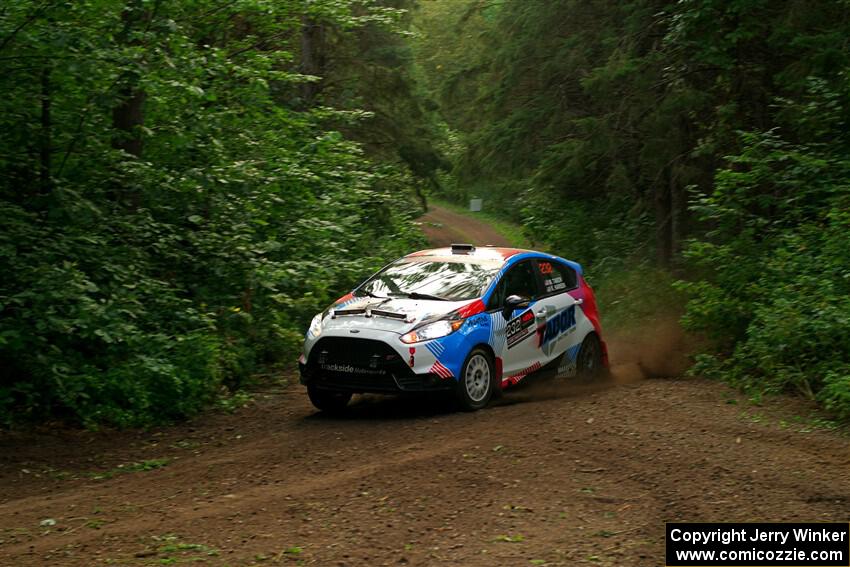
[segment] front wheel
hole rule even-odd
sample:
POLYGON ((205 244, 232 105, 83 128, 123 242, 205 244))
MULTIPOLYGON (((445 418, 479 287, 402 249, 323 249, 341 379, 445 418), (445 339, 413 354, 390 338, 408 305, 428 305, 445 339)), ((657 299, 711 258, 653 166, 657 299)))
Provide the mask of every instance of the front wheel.
POLYGON ((473 411, 484 408, 489 402, 494 393, 495 373, 493 361, 489 353, 481 348, 475 348, 468 356, 463 366, 456 388, 456 397, 462 409, 466 411, 473 411))
POLYGON ((314 386, 308 386, 308 395, 313 405, 318 409, 329 414, 340 414, 344 412, 352 396, 351 392, 337 392, 321 389, 314 386))
POLYGON ((595 333, 591 333, 586 337, 582 343, 577 357, 576 368, 577 377, 589 380, 601 377, 603 373, 602 356, 602 350, 601 343, 598 337, 595 333))

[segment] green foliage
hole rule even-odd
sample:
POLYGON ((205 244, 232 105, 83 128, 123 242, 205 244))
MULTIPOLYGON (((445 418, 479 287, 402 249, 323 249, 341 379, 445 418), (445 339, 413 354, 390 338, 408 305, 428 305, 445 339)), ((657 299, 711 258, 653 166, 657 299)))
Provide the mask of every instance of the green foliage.
POLYGON ((132 473, 146 472, 162 468, 171 463, 171 460, 167 458, 160 458, 158 459, 150 459, 139 462, 134 462, 118 465, 117 467, 104 471, 87 473, 86 475, 94 480, 99 480, 110 479, 120 475, 132 473))
POLYGON ((850 138, 846 135, 847 111, 836 102, 840 99, 816 82, 810 97, 792 113, 799 137, 815 138, 806 144, 785 141, 775 132, 742 134, 744 151, 729 158, 730 167, 718 172, 713 192, 701 196, 694 207, 714 228, 705 239, 692 242, 686 254, 703 276, 679 286, 692 296, 684 322, 691 328, 705 331, 718 340, 718 353, 702 358, 697 370, 723 377, 746 387, 774 392, 792 390, 817 399, 839 416, 850 418, 850 341, 846 338, 850 317, 850 264, 846 258, 850 245, 850 138))
POLYGON ((641 210, 630 209, 627 201, 619 199, 585 201, 580 199, 561 201, 562 210, 553 211, 550 204, 551 198, 544 189, 535 189, 526 192, 522 214, 522 222, 526 233, 537 242, 544 243, 544 247, 557 251, 561 255, 589 266, 594 266, 594 272, 600 276, 630 267, 645 257, 650 249, 651 221, 641 210))
POLYGON ((253 400, 252 396, 248 393, 240 390, 232 393, 232 395, 220 397, 217 401, 215 406, 229 413, 233 413, 239 409, 245 407, 250 404, 253 400))
POLYGON ((363 144, 369 154, 405 169, 411 173, 420 202, 424 205, 423 195, 428 188, 439 188, 438 172, 449 167, 438 146, 443 134, 437 125, 433 110, 434 106, 420 85, 421 74, 414 59, 410 38, 411 12, 416 9, 417 0, 381 0, 383 12, 393 21, 371 21, 346 34, 335 34, 328 41, 330 50, 326 84, 321 93, 322 103, 338 108, 357 108, 368 113, 355 125, 341 126, 341 130, 363 144))
MULTIPOLYGON (((478 187, 500 212, 531 227, 528 232, 559 250, 580 250, 585 262, 616 258, 619 262, 633 253, 650 258, 656 253, 656 238, 668 247, 679 239, 688 221, 684 212, 683 186, 707 177, 700 166, 685 159, 696 134, 683 126, 688 115, 702 109, 707 97, 679 82, 674 86, 665 76, 677 51, 669 52, 661 40, 668 24, 669 3, 657 1, 627 2, 604 1, 467 3, 458 11, 457 3, 436 1, 423 5, 422 28, 435 38, 420 42, 433 94, 457 139, 448 155, 454 156, 456 183, 467 191, 447 190, 446 197, 464 199, 478 187), (457 38, 448 42, 446 30, 454 30, 457 38)), ((657 253, 667 261, 670 251, 665 248, 657 253)))
POLYGON ((164 467, 169 463, 169 459, 151 459, 140 462, 133 463, 123 468, 128 472, 144 472, 164 467))
POLYGON ((308 319, 365 273, 418 244, 421 237, 408 221, 418 211, 410 191, 413 179, 406 169, 374 160, 330 125, 357 125, 362 113, 288 104, 286 90, 307 80, 292 65, 304 10, 345 34, 376 21, 389 26, 397 18, 375 3, 326 1, 310 2, 162 2, 101 0, 63 3, 18 2, 0 12, 0 126, 6 134, 0 142, 0 271, 0 421, 62 417, 90 424, 141 425, 196 413, 224 388, 234 389, 259 366, 294 359, 308 319))

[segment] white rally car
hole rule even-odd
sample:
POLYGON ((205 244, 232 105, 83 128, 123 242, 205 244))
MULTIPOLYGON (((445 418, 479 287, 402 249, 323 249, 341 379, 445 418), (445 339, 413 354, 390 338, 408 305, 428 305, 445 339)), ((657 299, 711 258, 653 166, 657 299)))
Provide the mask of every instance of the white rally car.
POLYGON ((532 376, 596 376, 609 365, 593 291, 584 280, 581 265, 546 253, 518 249, 453 245, 449 248, 418 251, 392 262, 312 319, 298 367, 312 403, 318 408, 332 413, 344 409, 354 393, 412 393, 444 390, 453 391, 464 410, 484 408, 494 394, 532 376))

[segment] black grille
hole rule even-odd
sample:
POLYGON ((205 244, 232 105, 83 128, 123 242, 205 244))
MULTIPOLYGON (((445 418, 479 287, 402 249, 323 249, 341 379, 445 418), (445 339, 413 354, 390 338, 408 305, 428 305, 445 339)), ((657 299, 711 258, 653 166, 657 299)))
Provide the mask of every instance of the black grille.
POLYGON ((412 372, 406 361, 391 347, 384 342, 368 339, 341 337, 323 337, 312 347, 306 367, 302 369, 302 381, 326 388, 358 392, 387 392, 436 390, 449 388, 451 384, 434 375, 419 376, 412 372))
POLYGON ((383 342, 369 339, 340 337, 326 337, 319 340, 311 351, 310 360, 323 364, 336 363, 347 364, 362 368, 369 368, 373 369, 400 360, 400 356, 390 346, 383 342))

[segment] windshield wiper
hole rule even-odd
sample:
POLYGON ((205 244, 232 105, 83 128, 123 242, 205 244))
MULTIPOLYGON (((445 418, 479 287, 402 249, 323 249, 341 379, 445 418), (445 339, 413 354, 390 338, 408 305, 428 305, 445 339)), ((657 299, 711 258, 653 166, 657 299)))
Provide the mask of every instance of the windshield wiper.
POLYGON ((385 296, 379 296, 369 291, 358 290, 358 294, 361 293, 367 296, 372 298, 387 299, 387 297, 385 296))
POLYGON ((411 292, 409 293, 404 293, 408 298, 413 299, 428 300, 447 301, 451 301, 447 298, 430 294, 426 294, 417 292, 411 292))

